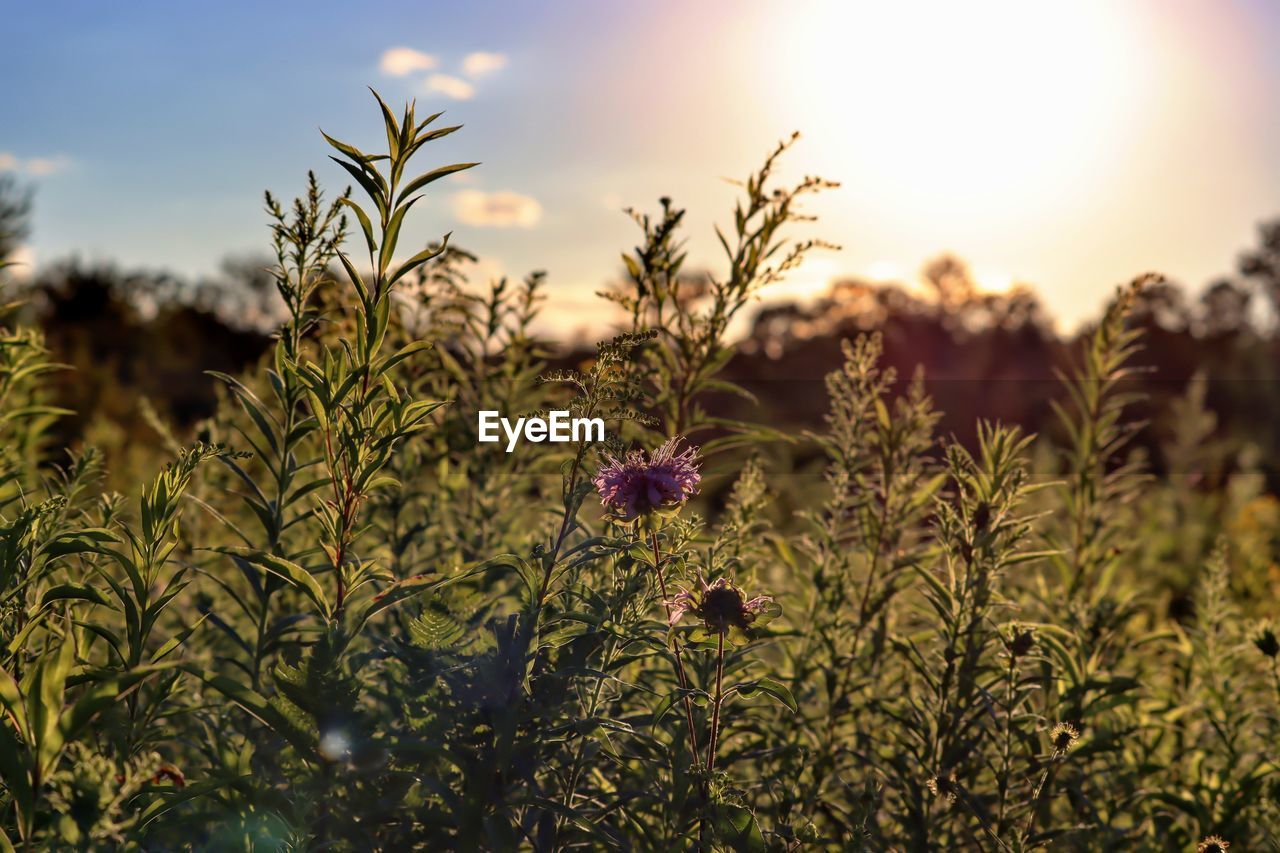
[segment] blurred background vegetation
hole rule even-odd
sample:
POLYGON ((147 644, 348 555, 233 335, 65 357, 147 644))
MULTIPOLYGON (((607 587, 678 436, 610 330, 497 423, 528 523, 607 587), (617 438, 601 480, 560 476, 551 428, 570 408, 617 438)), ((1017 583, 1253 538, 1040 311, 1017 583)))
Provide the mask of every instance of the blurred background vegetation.
MULTIPOLYGON (((885 363, 905 382, 923 368, 927 389, 944 415, 938 430, 969 443, 982 416, 1041 434, 1056 428, 1050 402, 1058 388, 1058 376, 1093 324, 1065 333, 1058 329, 1032 286, 1019 284, 999 293, 982 291, 962 258, 941 254, 922 269, 923 288, 901 283, 838 279, 816 300, 761 302, 723 376, 755 393, 755 401, 727 394, 710 401, 711 413, 788 429, 818 427, 827 406, 822 378, 842 364, 841 341, 874 329, 883 333, 885 363)), ((221 388, 206 372, 238 373, 264 356, 283 311, 269 273, 270 257, 227 257, 216 277, 191 282, 159 270, 123 269, 112 263, 72 257, 41 266, 33 275, 14 268, 28 320, 43 329, 54 359, 75 368, 56 375, 56 403, 76 412, 55 425, 53 439, 68 447, 95 445, 122 485, 165 431, 186 440, 215 409, 221 388)), ((1134 412, 1149 422, 1137 438, 1155 473, 1185 474, 1196 488, 1213 489, 1243 458, 1264 473, 1269 492, 1280 490, 1280 405, 1280 218, 1260 224, 1256 235, 1242 235, 1238 268, 1201 288, 1162 279, 1140 292, 1130 321, 1144 333, 1143 373, 1127 381, 1143 395, 1134 412), (1215 458, 1231 461, 1213 471, 1196 469, 1205 454, 1173 458, 1167 453, 1179 425, 1170 419, 1171 401, 1185 397, 1195 378, 1203 378, 1202 405, 1215 414, 1215 458)), ((27 235, 33 194, 11 178, 0 179, 0 233, 13 235, 0 252, 6 258, 27 235)), ((595 353, 593 346, 584 341, 560 346, 550 361, 552 368, 577 366, 595 353)), ((696 286, 698 272, 682 273, 696 286)))

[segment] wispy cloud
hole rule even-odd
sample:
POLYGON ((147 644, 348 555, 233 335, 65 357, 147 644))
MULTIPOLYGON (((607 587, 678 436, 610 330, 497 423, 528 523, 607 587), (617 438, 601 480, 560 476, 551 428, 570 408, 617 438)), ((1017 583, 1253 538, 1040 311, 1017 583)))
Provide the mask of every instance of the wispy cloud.
POLYGON ((470 77, 480 77, 500 70, 506 66, 507 58, 505 54, 493 52, 478 51, 469 54, 463 59, 462 69, 463 73, 470 77))
MULTIPOLYGON (((463 57, 456 75, 439 72, 428 75, 422 83, 426 90, 454 100, 468 100, 476 95, 476 80, 493 74, 506 67, 509 58, 503 53, 488 51, 475 51, 463 57)), ((434 55, 411 48, 400 46, 386 49, 381 56, 379 64, 380 70, 388 76, 403 77, 423 71, 436 71, 440 66, 440 60, 434 55)))
POLYGON ((45 176, 54 174, 62 170, 67 165, 64 158, 47 158, 41 157, 27 160, 25 164, 25 170, 30 174, 34 176, 45 176))
POLYGON ((458 191, 453 197, 454 215, 464 224, 485 227, 510 227, 531 228, 541 220, 542 206, 532 197, 511 191, 486 192, 474 189, 458 191))
POLYGON ((431 70, 437 67, 439 61, 434 56, 420 51, 405 47, 394 47, 387 50, 382 54, 379 65, 381 71, 385 74, 393 76, 406 76, 414 72, 431 70))
POLYGON ((9 152, 0 151, 0 172, 12 172, 37 177, 49 176, 62 171, 70 165, 69 159, 63 156, 49 157, 37 157, 22 159, 9 152))
POLYGON ((475 93, 475 87, 469 82, 458 77, 444 74, 431 74, 426 81, 426 86, 429 91, 438 93, 455 100, 467 100, 473 97, 475 93))

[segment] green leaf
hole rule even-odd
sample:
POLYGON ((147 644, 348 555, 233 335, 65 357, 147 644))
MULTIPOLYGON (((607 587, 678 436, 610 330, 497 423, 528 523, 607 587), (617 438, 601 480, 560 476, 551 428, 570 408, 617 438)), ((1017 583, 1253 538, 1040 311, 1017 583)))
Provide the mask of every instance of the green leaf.
POLYGON ((345 205, 354 212, 364 234, 370 256, 377 252, 377 243, 372 224, 366 212, 353 200, 347 197, 339 198, 339 202, 345 205))
POLYGON ((418 190, 446 176, 472 168, 480 164, 476 162, 471 163, 461 163, 440 167, 424 174, 410 181, 400 193, 395 201, 397 205, 402 204, 407 197, 418 190))
POLYGON ((416 340, 403 347, 391 356, 386 356, 374 363, 370 372, 375 376, 379 376, 387 372, 414 354, 431 349, 433 345, 432 341, 422 340, 416 340))
POLYGON ((149 677, 161 671, 172 669, 173 664, 160 663, 136 667, 122 673, 91 682, 91 686, 69 707, 64 710, 58 720, 58 732, 62 742, 69 742, 75 739, 95 720, 98 715, 119 701, 149 677))
POLYGON ((140 819, 139 828, 144 829, 180 805, 225 789, 251 783, 255 779, 251 774, 238 776, 227 776, 212 778, 188 784, 181 788, 163 787, 148 792, 156 797, 139 812, 140 819))
POLYGON ((87 601, 95 604, 108 605, 109 601, 99 590, 83 584, 67 583, 57 585, 48 589, 41 595, 40 608, 44 608, 59 600, 74 600, 87 601))
POLYGON ((379 188, 382 181, 380 176, 375 180, 368 175, 371 170, 362 169, 348 162, 337 157, 330 156, 330 159, 337 163, 345 170, 354 177, 377 207, 381 216, 385 217, 387 213, 384 192, 379 188))
POLYGON ((316 743, 313 737, 293 723, 261 694, 227 676, 189 665, 182 668, 198 678, 211 688, 221 693, 274 732, 287 740, 310 757, 314 755, 316 743))
POLYGON ((103 528, 86 528, 61 534, 55 539, 49 542, 42 548, 42 552, 49 557, 55 557, 66 556, 83 553, 101 553, 103 543, 110 542, 118 542, 119 538, 110 530, 103 528))
POLYGON ((167 640, 154 654, 151 658, 151 663, 158 663, 176 649, 186 642, 190 636, 207 618, 208 614, 204 614, 191 625, 185 628, 167 640))
POLYGON ((398 159, 399 154, 401 129, 396 117, 378 93, 370 87, 370 89, 378 103, 383 114, 390 155, 392 160, 398 159))
POLYGON ((742 806, 721 802, 714 805, 714 824, 716 838, 725 844, 727 848, 736 851, 766 851, 767 847, 753 813, 742 806))
POLYGON ((11 675, 7 671, 0 669, 0 703, 14 723, 23 739, 29 741, 31 737, 26 711, 21 688, 11 675))
POLYGON ((369 162, 371 158, 353 146, 335 139, 331 137, 323 131, 320 131, 322 135, 329 144, 358 163, 365 164, 369 162))
POLYGON ((281 578, 308 596, 326 619, 330 618, 331 613, 325 592, 315 577, 303 567, 281 557, 258 550, 240 547, 220 547, 212 550, 245 560, 281 578))
POLYGON ((399 267, 395 274, 391 276, 389 284, 393 284, 406 274, 439 255, 446 249, 451 234, 446 234, 438 247, 425 249, 412 257, 399 267))
POLYGON ((748 698, 758 693, 762 693, 771 697, 786 707, 794 713, 798 713, 798 706, 790 690, 782 683, 773 679, 766 678, 758 680, 743 682, 737 686, 737 692, 741 695, 748 698))
POLYGON ((335 254, 344 268, 350 280, 357 289, 357 293, 362 303, 367 306, 369 301, 370 295, 367 286, 362 277, 356 269, 345 252, 339 251, 335 254))
POLYGON ((654 726, 658 725, 677 703, 682 701, 685 696, 692 697, 699 692, 691 688, 687 690, 677 687, 659 701, 653 711, 651 722, 654 726))
MULTIPOLYGON (((33 765, 28 747, 19 741, 12 730, 4 721, 0 720, 0 774, 16 806, 20 823, 24 823, 33 815, 34 805, 34 796, 31 783, 33 765)), ((0 847, 0 849, 13 850, 12 845, 0 847)))
POLYGON ((391 262, 398 241, 399 235, 404 218, 418 198, 416 197, 403 204, 398 206, 391 216, 383 235, 383 241, 381 250, 379 254, 379 262, 380 270, 385 272, 391 262))

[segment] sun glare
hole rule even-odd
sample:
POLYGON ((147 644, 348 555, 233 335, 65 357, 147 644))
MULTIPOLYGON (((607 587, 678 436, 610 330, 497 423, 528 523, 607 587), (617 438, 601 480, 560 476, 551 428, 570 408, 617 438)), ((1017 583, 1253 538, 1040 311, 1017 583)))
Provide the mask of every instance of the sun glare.
POLYGON ((878 210, 911 215, 916 228, 936 215, 1013 219, 1019 206, 1031 203, 1061 205, 1090 192, 1120 160, 1124 129, 1140 118, 1133 112, 1142 72, 1142 51, 1122 4, 1093 1, 1053 4, 989 0, 966 3, 852 3, 835 1, 815 3, 790 26, 785 97, 801 99, 797 117, 824 165, 864 197, 873 193, 878 210))

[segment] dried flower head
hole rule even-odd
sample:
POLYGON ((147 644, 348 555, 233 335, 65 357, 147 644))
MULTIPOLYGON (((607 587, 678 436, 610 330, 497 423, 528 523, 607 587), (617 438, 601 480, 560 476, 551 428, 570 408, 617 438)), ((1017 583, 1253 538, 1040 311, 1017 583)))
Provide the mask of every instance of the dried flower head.
POLYGON ((1229 842, 1216 835, 1212 835, 1204 838, 1197 846, 1197 853, 1226 853, 1227 848, 1231 846, 1229 842))
POLYGON ((1256 648, 1267 657, 1273 659, 1280 653, 1280 640, 1270 625, 1264 625, 1255 632, 1252 641, 1256 648))
POLYGON ((1025 657, 1035 646, 1035 637, 1033 631, 1015 624, 1010 629, 1005 638, 1006 649, 1011 657, 1016 658, 1025 657))
POLYGON ((606 454, 605 464, 598 472, 593 481, 601 497, 602 504, 619 520, 630 522, 659 510, 677 508, 697 493, 700 480, 697 452, 694 448, 678 449, 680 439, 674 437, 649 454, 637 450, 629 452, 621 459, 606 454))
POLYGON ((668 604, 670 623, 674 626, 687 612, 701 620, 706 631, 713 635, 722 635, 735 631, 743 632, 762 616, 774 617, 781 611, 770 596, 764 595, 748 599, 743 591, 726 578, 721 577, 709 584, 699 578, 700 589, 697 594, 682 589, 668 604))
POLYGON ((1061 756, 1066 754, 1079 738, 1079 731, 1069 723, 1061 722, 1053 727, 1050 734, 1050 739, 1055 756, 1061 756))
POLYGON ((926 781, 926 787, 933 796, 945 798, 949 804, 957 801, 957 785, 954 776, 948 772, 942 772, 926 781))

